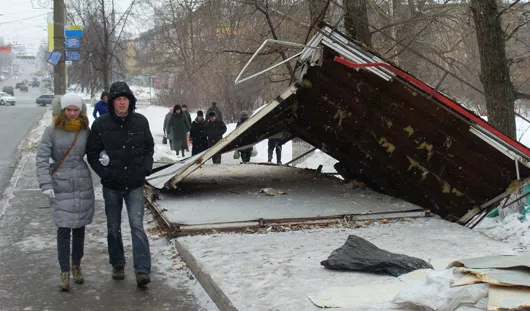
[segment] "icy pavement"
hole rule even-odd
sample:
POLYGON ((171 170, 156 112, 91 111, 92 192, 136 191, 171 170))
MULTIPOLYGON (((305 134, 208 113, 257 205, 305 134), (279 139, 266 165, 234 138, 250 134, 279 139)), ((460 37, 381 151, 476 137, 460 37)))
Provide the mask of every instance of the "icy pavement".
POLYGON ((152 282, 146 290, 137 289, 132 264, 131 240, 124 208, 122 226, 127 261, 125 281, 115 281, 111 279, 111 268, 108 262, 106 242, 106 223, 102 199, 101 186, 96 181, 96 211, 94 222, 86 229, 85 254, 82 265, 85 276, 85 284, 79 285, 72 283, 70 292, 60 292, 58 285, 60 272, 57 261, 57 255, 55 238, 56 228, 51 217, 48 200, 40 193, 35 176, 35 154, 27 153, 21 161, 15 176, 11 179, 13 192, 6 204, 5 214, 0 220, 0 272, 2 283, 0 290, 0 300, 2 304, 1 310, 168 310, 217 310, 217 308, 177 255, 174 246, 163 237, 158 236, 153 228, 156 224, 146 213, 146 226, 151 245, 153 264, 152 282))
POLYGON ((390 276, 351 272, 344 272, 327 270, 319 264, 328 257, 331 252, 342 245, 350 234, 355 234, 386 250, 420 258, 442 267, 454 259, 458 259, 505 253, 513 253, 510 248, 479 233, 434 217, 414 220, 387 224, 379 224, 357 229, 324 229, 262 234, 220 234, 204 236, 191 236, 178 238, 177 242, 191 252, 204 272, 209 274, 238 310, 320 310, 306 297, 310 293, 315 293, 333 286, 341 286, 391 284, 400 281, 390 276))

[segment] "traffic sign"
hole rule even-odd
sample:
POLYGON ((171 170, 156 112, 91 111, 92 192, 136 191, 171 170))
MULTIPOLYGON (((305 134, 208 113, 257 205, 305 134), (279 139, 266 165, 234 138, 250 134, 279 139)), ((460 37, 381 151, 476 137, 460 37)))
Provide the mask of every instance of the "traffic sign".
POLYGON ((55 50, 51 52, 48 61, 48 63, 52 64, 53 66, 57 65, 61 58, 62 54, 62 53, 56 50, 55 50))
POLYGON ((78 49, 80 46, 80 39, 78 38, 66 38, 65 41, 65 48, 70 49, 78 49))
POLYGON ((69 29, 65 30, 65 37, 71 37, 78 38, 82 37, 82 30, 67 30, 69 29))
POLYGON ((70 30, 82 30, 83 28, 83 26, 81 25, 71 25, 67 26, 67 29, 70 30))
POLYGON ((80 59, 80 51, 76 50, 66 50, 65 60, 68 61, 79 61, 80 59))

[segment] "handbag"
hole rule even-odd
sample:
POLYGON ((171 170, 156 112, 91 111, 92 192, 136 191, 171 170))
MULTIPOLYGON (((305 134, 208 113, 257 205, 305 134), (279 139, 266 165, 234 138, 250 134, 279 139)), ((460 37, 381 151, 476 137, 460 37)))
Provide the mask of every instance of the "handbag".
POLYGON ((162 140, 162 142, 165 146, 167 143, 167 138, 164 136, 162 140))
POLYGON ((66 158, 74 147, 79 135, 81 130, 78 130, 76 133, 73 143, 71 145, 64 155, 62 157, 55 168, 52 171, 50 175, 53 176, 56 172, 61 166, 66 158))
POLYGON ((233 159, 238 159, 240 158, 240 154, 238 150, 236 150, 235 152, 234 150, 233 159))

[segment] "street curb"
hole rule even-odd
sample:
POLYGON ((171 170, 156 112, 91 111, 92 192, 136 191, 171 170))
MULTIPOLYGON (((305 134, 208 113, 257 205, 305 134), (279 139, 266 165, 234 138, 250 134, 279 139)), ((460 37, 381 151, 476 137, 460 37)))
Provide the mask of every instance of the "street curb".
POLYGON ((28 159, 28 154, 22 154, 22 147, 26 141, 27 137, 36 129, 40 122, 48 111, 48 109, 45 109, 40 116, 28 130, 23 137, 20 143, 17 147, 14 156, 14 161, 8 166, 13 168, 13 172, 9 179, 8 184, 6 188, 0 197, 0 221, 5 214, 7 206, 12 197, 15 188, 18 181, 19 176, 28 159))
POLYGON ((207 293, 216 305, 221 311, 238 311, 238 309, 234 306, 230 300, 208 273, 203 269, 199 265, 195 257, 189 252, 187 248, 178 241, 178 239, 175 239, 175 246, 179 254, 188 267, 192 271, 196 278, 207 293))

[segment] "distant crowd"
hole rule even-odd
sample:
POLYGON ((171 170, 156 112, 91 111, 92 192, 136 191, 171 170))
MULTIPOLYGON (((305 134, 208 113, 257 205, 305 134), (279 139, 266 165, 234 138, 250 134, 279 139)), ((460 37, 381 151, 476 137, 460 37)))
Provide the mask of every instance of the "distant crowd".
MULTIPOLYGON (((191 153, 192 156, 200 153, 211 147, 221 140, 226 132, 227 128, 221 111, 218 107, 216 102, 212 102, 210 107, 207 111, 205 116, 202 110, 197 111, 197 115, 193 122, 187 105, 176 105, 170 109, 163 122, 164 144, 169 143, 171 150, 175 151, 177 156, 187 157, 185 152, 189 152, 190 144, 192 148, 191 153)), ((279 139, 269 139, 268 144, 268 162, 272 162, 274 152, 276 156, 276 163, 281 165, 282 146, 279 139)), ((96 103, 93 114, 94 118, 108 113, 108 93, 103 91, 100 101, 96 103)), ((252 156, 253 147, 236 151, 237 157, 241 159, 241 164, 249 163, 252 156)), ((237 128, 249 118, 249 114, 245 111, 240 113, 240 118, 237 123, 237 128)), ((221 164, 221 154, 217 154, 212 159, 214 164, 221 164)))

